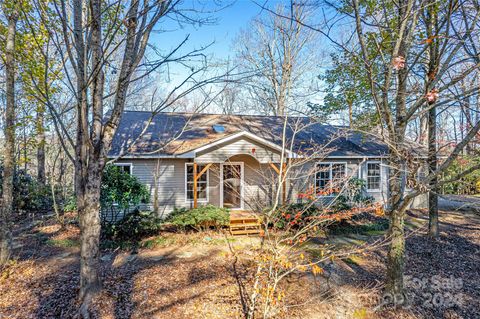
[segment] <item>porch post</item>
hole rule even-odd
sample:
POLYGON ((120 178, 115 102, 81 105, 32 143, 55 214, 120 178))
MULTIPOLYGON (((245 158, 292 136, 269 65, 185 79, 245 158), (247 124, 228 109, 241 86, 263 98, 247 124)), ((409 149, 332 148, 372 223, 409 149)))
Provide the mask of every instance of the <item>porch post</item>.
POLYGON ((197 184, 198 179, 197 172, 198 166, 196 162, 194 162, 193 165, 193 207, 196 208, 197 208, 197 203, 198 199, 197 192, 198 185, 197 184))
MULTIPOLYGON (((198 165, 195 161, 193 164, 193 171, 194 177, 193 190, 194 194, 193 195, 194 204, 194 208, 197 208, 198 197, 197 193, 198 187, 198 180, 203 174, 207 172, 207 170, 211 167, 212 163, 207 164, 199 173, 198 170, 198 165)), ((207 184, 207 190, 205 191, 208 191, 208 186, 207 184)))

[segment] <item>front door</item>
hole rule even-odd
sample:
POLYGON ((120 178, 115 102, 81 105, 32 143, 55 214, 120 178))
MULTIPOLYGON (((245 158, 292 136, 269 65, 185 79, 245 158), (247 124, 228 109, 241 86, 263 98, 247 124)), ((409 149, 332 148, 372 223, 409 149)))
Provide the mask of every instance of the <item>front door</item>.
POLYGON ((222 201, 223 207, 231 209, 243 209, 243 167, 242 163, 226 163, 222 165, 222 201))

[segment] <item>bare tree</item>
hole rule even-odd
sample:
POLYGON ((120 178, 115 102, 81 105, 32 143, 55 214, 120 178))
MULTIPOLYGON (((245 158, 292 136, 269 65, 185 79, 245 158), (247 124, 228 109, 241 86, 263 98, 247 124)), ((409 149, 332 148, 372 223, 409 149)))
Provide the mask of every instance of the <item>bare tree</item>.
POLYGON ((45 146, 46 142, 45 129, 45 109, 44 105, 40 104, 37 106, 35 123, 36 129, 37 162, 37 178, 40 183, 45 184, 46 182, 46 170, 45 166, 46 161, 45 146))
MULTIPOLYGON (((37 42, 38 48, 42 50, 45 61, 46 76, 43 82, 31 79, 39 88, 35 97, 46 106, 52 118, 55 130, 66 155, 74 164, 74 182, 81 232, 80 287, 79 296, 81 317, 88 318, 91 301, 100 288, 99 266, 100 214, 100 187, 104 168, 108 160, 107 155, 124 110, 127 99, 143 89, 141 82, 154 72, 160 71, 169 63, 176 63, 188 67, 189 74, 161 97, 152 96, 151 116, 144 128, 143 133, 157 113, 168 108, 192 92, 220 80, 222 75, 198 81, 197 76, 205 75, 207 64, 202 49, 196 49, 186 54, 177 53, 188 40, 188 35, 167 53, 149 44, 149 38, 159 19, 169 16, 179 23, 210 23, 210 18, 200 18, 201 12, 186 6, 179 0, 159 1, 130 1, 126 6, 120 1, 106 3, 99 0, 55 0, 48 8, 44 1, 35 1, 36 10, 41 22, 49 27, 52 45, 46 47, 37 42), (72 96, 64 103, 56 104, 56 94, 50 90, 53 82, 57 82, 63 92, 72 96), (61 61, 62 77, 58 76, 59 71, 52 71, 49 63, 52 58, 61 61), (69 122, 73 119, 75 123, 75 137, 71 136, 69 122), (196 68, 189 67, 187 61, 197 61, 196 68), (145 56, 149 46, 153 55, 145 56), (44 14, 52 11, 56 14, 44 14)), ((31 32, 35 33, 35 25, 30 25, 31 32)), ((209 103, 210 99, 206 97, 202 103, 209 103)), ((123 150, 128 152, 130 144, 123 150)), ((125 155, 122 151, 118 157, 125 155)))
MULTIPOLYGON (((428 162, 429 172, 435 172, 437 168, 437 110, 435 104, 437 99, 436 92, 429 92, 436 89, 429 83, 434 80, 441 60, 440 51, 440 41, 434 40, 440 36, 441 31, 439 26, 438 7, 433 0, 427 3, 424 15, 426 33, 428 44, 428 67, 425 88, 425 94, 429 96, 426 104, 427 108, 427 134, 428 162)), ((429 233, 431 237, 438 238, 438 197, 436 187, 438 181, 437 177, 433 177, 430 182, 430 189, 428 193, 429 227, 429 233)))
POLYGON ((307 99, 317 92, 312 80, 315 76, 310 73, 315 70, 317 52, 315 49, 316 33, 302 25, 312 17, 312 11, 306 6, 293 3, 290 7, 278 5, 274 13, 268 12, 264 17, 254 18, 247 30, 242 31, 236 41, 239 63, 242 70, 252 74, 250 81, 246 81, 246 88, 254 107, 258 111, 259 104, 262 108, 261 112, 281 116, 285 115, 290 107, 298 111, 302 104, 306 104, 307 99), (289 20, 283 19, 279 15, 289 16, 289 20))
POLYGON ((15 148, 15 108, 16 103, 15 98, 15 70, 16 66, 15 51, 15 42, 17 22, 19 16, 17 4, 9 3, 2 4, 3 13, 8 21, 8 28, 6 40, 5 60, 6 78, 6 100, 5 123, 4 131, 5 133, 5 142, 3 170, 2 200, 0 210, 0 266, 5 264, 9 260, 11 252, 11 232, 10 225, 13 201, 13 187, 15 148))
MULTIPOLYGON (((480 121, 475 123, 451 150, 448 158, 419 182, 406 179, 415 175, 422 163, 416 159, 419 155, 412 154, 407 135, 408 128, 434 106, 438 108, 448 105, 456 105, 469 96, 478 96, 478 86, 471 87, 459 94, 451 94, 451 89, 460 84, 462 80, 476 73, 480 65, 477 58, 479 53, 465 55, 461 48, 474 32, 480 16, 480 11, 477 1, 467 2, 468 14, 453 15, 459 9, 458 3, 451 2, 441 3, 437 24, 443 28, 453 28, 461 26, 448 40, 441 42, 439 55, 435 57, 438 68, 431 74, 417 71, 425 65, 424 55, 431 43, 439 41, 443 36, 434 36, 418 43, 415 38, 422 34, 419 30, 419 19, 423 11, 428 5, 428 1, 406 0, 390 5, 380 4, 374 8, 356 0, 343 4, 327 3, 344 19, 333 18, 325 22, 328 28, 320 28, 313 25, 302 24, 324 35, 342 51, 351 56, 358 57, 361 62, 358 66, 365 74, 372 101, 380 120, 381 136, 389 148, 389 167, 390 171, 388 209, 390 221, 389 236, 391 240, 388 253, 386 289, 395 304, 402 304, 405 300, 403 283, 405 244, 404 222, 405 212, 415 197, 429 191, 433 186, 438 187, 479 169, 480 165, 475 165, 460 172, 450 180, 434 181, 452 164, 467 145, 474 139, 480 128, 480 121), (347 43, 338 42, 330 32, 336 22, 350 20, 352 33, 347 43), (407 183, 412 189, 406 193, 407 183), (428 83, 428 88, 421 84, 428 83), (431 77, 426 83, 427 76, 431 77)), ((279 15, 285 19, 292 20, 288 15, 279 15)))
MULTIPOLYGON (((479 67, 477 62, 470 60, 464 61, 458 54, 463 38, 471 31, 470 27, 464 30, 461 38, 456 38, 451 45, 442 44, 442 57, 435 56, 435 48, 431 46, 431 60, 436 67, 433 73, 427 75, 429 78, 424 92, 414 90, 415 76, 414 69, 421 59, 423 52, 429 48, 429 43, 438 41, 434 34, 418 47, 413 40, 418 28, 419 17, 424 6, 429 4, 422 1, 400 1, 393 12, 384 14, 380 20, 372 16, 360 6, 357 0, 353 0, 352 5, 355 21, 355 29, 365 67, 370 79, 371 94, 381 118, 384 129, 384 138, 390 149, 389 159, 390 173, 389 187, 390 191, 389 205, 390 227, 389 234, 391 242, 388 254, 387 275, 387 291, 392 295, 394 303, 401 304, 404 300, 403 280, 405 243, 404 228, 405 211, 414 197, 428 189, 439 186, 435 181, 438 176, 458 155, 460 151, 480 129, 480 122, 473 127, 462 142, 457 145, 447 160, 428 174, 426 181, 427 185, 420 185, 411 194, 405 194, 404 183, 407 171, 415 169, 409 165, 409 154, 405 147, 407 126, 426 109, 421 107, 426 103, 435 108, 438 94, 455 85, 479 67), (384 27, 392 31, 395 35, 393 43, 387 50, 382 49, 379 37, 376 47, 379 53, 376 62, 372 60, 371 51, 368 46, 371 42, 367 38, 364 30, 366 21, 371 21, 375 27, 384 27), (454 66, 461 61, 465 63, 463 69, 454 73, 454 66), (394 98, 393 111, 391 106, 389 93, 393 89, 394 98), (381 60, 381 71, 377 71, 373 66, 381 60), (447 72, 451 73, 453 78, 443 81, 447 72), (380 74, 381 82, 377 81, 380 74)), ((438 23, 450 23, 451 9, 455 6, 447 4, 438 23)), ((434 156, 429 156, 432 169, 436 162, 434 156)), ((459 97, 445 97, 443 102, 454 100, 459 97)), ((479 10, 472 19, 477 20, 479 16, 479 10)), ((436 114, 432 110, 431 119, 436 114)), ((431 125, 431 135, 435 127, 431 125)))
MULTIPOLYGON (((144 56, 152 30, 160 18, 169 13, 178 5, 178 1, 149 2, 131 1, 124 10, 120 1, 108 5, 100 0, 84 1, 80 0, 64 1, 53 1, 53 7, 58 18, 50 18, 59 22, 62 30, 53 36, 57 46, 65 55, 64 71, 75 95, 76 126, 76 138, 68 140, 74 148, 75 188, 81 233, 80 291, 79 295, 81 317, 89 318, 89 306, 94 295, 100 290, 100 280, 98 271, 99 265, 100 214, 100 184, 110 145, 124 109, 128 90, 136 71, 144 56), (111 92, 105 92, 106 69, 112 68, 116 71, 108 79, 115 83, 111 92), (122 57, 118 65, 111 65, 110 56, 121 53, 122 57), (108 100, 111 111, 105 118, 105 108, 108 100), (112 15, 107 18, 107 13, 112 15)), ((46 9, 41 2, 36 2, 41 13, 46 9)), ((56 120, 63 129, 60 117, 56 114, 56 120)))

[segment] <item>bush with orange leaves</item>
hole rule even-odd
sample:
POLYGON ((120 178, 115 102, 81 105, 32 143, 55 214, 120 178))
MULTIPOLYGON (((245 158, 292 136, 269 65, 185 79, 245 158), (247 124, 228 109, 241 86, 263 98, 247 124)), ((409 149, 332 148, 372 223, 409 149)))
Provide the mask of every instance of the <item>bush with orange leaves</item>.
POLYGON ((309 191, 298 196, 306 202, 299 204, 294 204, 277 208, 264 212, 263 220, 266 231, 262 237, 261 249, 255 252, 254 261, 256 268, 252 288, 248 297, 248 306, 245 314, 247 318, 261 317, 266 318, 277 317, 288 303, 280 282, 292 274, 309 272, 314 276, 321 276, 324 271, 323 266, 326 261, 341 257, 345 257, 353 253, 357 253, 366 247, 357 247, 350 252, 339 252, 328 246, 319 246, 319 251, 312 257, 304 251, 305 243, 325 232, 326 228, 333 223, 343 220, 348 220, 359 214, 367 212, 382 214, 384 210, 380 204, 351 203, 352 207, 342 210, 333 209, 334 201, 327 203, 318 202, 318 197, 309 191))
POLYGON ((315 191, 313 187, 308 188, 305 192, 299 193, 296 197, 302 202, 293 204, 284 205, 275 210, 272 216, 272 224, 268 226, 288 231, 296 230, 308 224, 312 219, 317 218, 330 219, 338 221, 342 219, 349 219, 352 215, 356 215, 360 211, 366 212, 372 210, 374 199, 367 194, 364 180, 356 178, 350 178, 345 184, 345 188, 335 187, 325 187, 324 189, 315 191), (324 203, 321 199, 326 197, 330 199, 328 202, 324 203))

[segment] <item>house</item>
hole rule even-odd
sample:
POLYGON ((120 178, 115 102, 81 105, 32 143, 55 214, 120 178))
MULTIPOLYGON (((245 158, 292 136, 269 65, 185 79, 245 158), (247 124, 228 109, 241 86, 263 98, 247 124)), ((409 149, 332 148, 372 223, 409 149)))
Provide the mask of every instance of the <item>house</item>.
POLYGON ((259 210, 276 202, 295 202, 299 200, 299 194, 310 191, 324 200, 335 196, 335 192, 325 192, 337 181, 342 186, 349 177, 356 177, 366 180, 367 193, 383 204, 387 196, 388 169, 386 164, 387 148, 376 136, 362 134, 341 126, 323 125, 307 117, 288 117, 236 115, 172 113, 159 113, 154 115, 150 112, 125 111, 113 141, 109 158, 135 176, 151 190, 151 208, 155 207, 163 215, 177 208, 210 204, 235 210, 259 210), (285 168, 289 169, 284 179, 279 179, 279 174, 284 174, 285 168))

